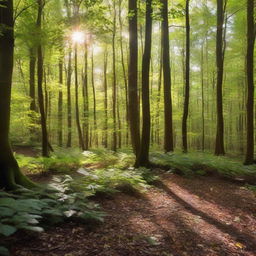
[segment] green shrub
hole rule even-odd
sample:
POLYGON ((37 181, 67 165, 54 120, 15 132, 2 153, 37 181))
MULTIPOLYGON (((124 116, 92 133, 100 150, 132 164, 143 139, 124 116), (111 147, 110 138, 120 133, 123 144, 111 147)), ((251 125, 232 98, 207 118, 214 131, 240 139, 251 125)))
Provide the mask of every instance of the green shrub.
POLYGON ((79 176, 79 178, 75 178, 72 184, 73 188, 78 191, 83 191, 88 197, 90 193, 94 194, 96 193, 105 194, 112 194, 118 191, 127 192, 128 188, 132 191, 144 191, 148 186, 146 181, 143 177, 141 171, 133 169, 134 168, 124 170, 116 168, 102 169, 89 169, 79 168, 78 173, 83 176, 79 176))
MULTIPOLYGON (((13 234, 18 230, 26 230, 38 232, 42 232, 45 227, 59 223, 68 220, 79 220, 80 224, 82 222, 89 223, 102 222, 105 214, 99 210, 99 206, 87 199, 84 193, 75 191, 70 184, 74 181, 70 176, 65 176, 60 178, 56 177, 47 189, 34 191, 23 189, 16 190, 14 193, 8 193, 4 191, 0 191, 0 240, 5 237, 11 236, 13 234)), ((7 255, 5 247, 3 245, 0 249, 0 253, 7 255)))
POLYGON ((207 153, 203 153, 195 152, 196 153, 181 154, 183 153, 169 154, 155 153, 151 153, 151 161, 155 162, 155 163, 164 165, 168 165, 174 170, 176 169, 180 171, 185 175, 195 175, 193 174, 203 175, 214 172, 220 174, 221 176, 234 178, 237 177, 251 177, 256 176, 256 170, 255 165, 249 166, 244 165, 240 162, 234 159, 222 156, 215 156, 207 153))

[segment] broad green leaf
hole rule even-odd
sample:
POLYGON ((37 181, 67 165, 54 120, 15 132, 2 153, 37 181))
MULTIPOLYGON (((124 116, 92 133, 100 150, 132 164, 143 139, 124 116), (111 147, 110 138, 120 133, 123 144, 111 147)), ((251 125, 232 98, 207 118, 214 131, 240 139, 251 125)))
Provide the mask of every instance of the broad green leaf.
POLYGON ((6 217, 13 216, 15 212, 16 211, 12 209, 7 207, 0 207, 0 217, 6 217))
POLYGON ((0 206, 4 206, 13 207, 11 208, 15 207, 16 201, 15 199, 7 197, 8 198, 0 198, 0 206))
POLYGON ((3 234, 5 236, 9 236, 13 234, 17 231, 17 228, 16 227, 4 224, 1 224, 0 222, 0 234, 3 234))

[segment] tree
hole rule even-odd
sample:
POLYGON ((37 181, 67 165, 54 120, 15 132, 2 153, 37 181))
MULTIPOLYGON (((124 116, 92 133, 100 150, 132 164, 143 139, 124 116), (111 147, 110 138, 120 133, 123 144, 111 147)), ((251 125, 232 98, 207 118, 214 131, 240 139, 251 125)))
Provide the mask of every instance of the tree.
POLYGON ((112 44, 112 70, 113 74, 112 89, 112 103, 113 123, 113 137, 112 150, 115 151, 117 150, 117 111, 116 107, 117 99, 116 72, 116 60, 115 55, 116 57, 115 51, 116 49, 115 48, 116 42, 115 44, 116 36, 116 0, 113 0, 113 25, 112 44))
POLYGON ((76 119, 76 123, 78 135, 79 142, 79 146, 80 146, 82 150, 85 150, 84 142, 83 137, 80 121, 79 111, 79 107, 78 88, 78 59, 77 52, 78 44, 79 43, 75 42, 75 58, 74 62, 75 80, 75 101, 76 119))
POLYGON ((169 34, 168 11, 168 1, 164 0, 161 1, 162 5, 162 23, 161 27, 162 33, 162 44, 163 52, 162 50, 163 58, 162 56, 163 62, 163 67, 164 89, 164 148, 165 152, 170 152, 174 150, 173 139, 173 133, 172 110, 171 87, 170 59, 169 48, 169 34))
POLYGON ((129 60, 128 83, 128 91, 129 99, 128 97, 129 114, 130 126, 132 146, 133 146, 134 153, 138 156, 140 148, 140 132, 139 119, 140 119, 139 115, 138 92, 138 84, 137 86, 138 80, 138 39, 137 16, 137 0, 128 0, 129 20, 129 60))
POLYGON ((223 26, 224 24, 224 16, 226 8, 226 0, 224 4, 223 0, 217 0, 217 24, 216 47, 216 57, 217 79, 217 84, 216 88, 217 92, 216 102, 217 110, 217 129, 215 145, 215 155, 223 155, 225 154, 224 143, 224 129, 223 106, 223 97, 222 93, 223 81, 223 76, 224 68, 223 70, 224 62, 224 50, 225 50, 223 46, 224 36, 223 26))
POLYGON ((62 57, 61 55, 59 62, 59 85, 58 102, 58 144, 61 148, 63 145, 63 133, 62 129, 63 129, 62 125, 63 111, 63 76, 63 64, 62 57))
POLYGON ((186 49, 185 78, 185 93, 184 106, 182 124, 182 142, 183 152, 187 154, 188 149, 187 136, 187 121, 189 109, 189 100, 190 94, 189 96, 190 90, 190 26, 189 7, 189 0, 186 0, 186 9, 185 13, 186 21, 186 49))
POLYGON ((37 0, 38 6, 37 27, 40 37, 40 42, 38 43, 37 50, 37 66, 38 86, 38 99, 40 114, 41 120, 42 140, 42 156, 47 157, 49 156, 49 145, 47 128, 46 119, 46 115, 44 103, 43 86, 43 59, 42 44, 41 40, 42 34, 41 35, 42 25, 42 20, 43 10, 45 3, 41 0, 37 0))
POLYGON ((108 146, 108 85, 107 78, 108 60, 108 54, 107 49, 105 49, 104 54, 104 76, 103 80, 104 96, 104 126, 103 143, 104 147, 107 148, 108 146))
POLYGON ((83 84, 83 108, 84 106, 83 113, 84 120, 83 123, 83 137, 85 141, 85 149, 88 150, 89 148, 89 104, 88 85, 88 50, 87 43, 85 43, 84 61, 84 65, 83 84))
POLYGON ((27 187, 34 187, 35 185, 25 176, 21 172, 12 151, 9 140, 10 116, 11 93, 12 81, 13 65, 14 43, 14 31, 13 8, 13 1, 11 0, 6 1, 2 0, 0 2, 0 50, 1 48, 0 55, 0 107, 1 111, 0 112, 0 188, 13 189, 17 188, 19 185, 27 187))
POLYGON ((249 165, 254 163, 254 55, 255 33, 255 27, 254 16, 254 10, 255 0, 247 0, 247 47, 246 64, 247 86, 247 142, 246 153, 245 164, 249 165))
POLYGON ((72 61, 71 57, 72 51, 70 46, 69 45, 68 54, 68 60, 67 75, 66 74, 67 78, 67 127, 68 131, 67 138, 67 142, 66 146, 69 147, 71 147, 72 135, 72 116, 71 99, 71 87, 72 69, 72 61))
POLYGON ((143 117, 142 128, 141 143, 140 152, 136 162, 135 166, 145 166, 145 167, 149 166, 149 157, 150 135, 150 118, 151 120, 150 111, 149 86, 150 63, 151 53, 152 30, 152 0, 146 0, 146 14, 145 37, 145 44, 142 63, 142 111, 143 117))

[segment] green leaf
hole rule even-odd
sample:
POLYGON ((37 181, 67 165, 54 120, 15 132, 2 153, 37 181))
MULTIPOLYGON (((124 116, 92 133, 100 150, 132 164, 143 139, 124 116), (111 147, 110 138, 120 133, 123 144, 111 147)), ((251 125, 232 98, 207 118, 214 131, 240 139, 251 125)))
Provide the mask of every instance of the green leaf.
POLYGON ((15 212, 16 211, 12 209, 7 207, 0 207, 0 217, 6 217, 13 216, 15 212))
POLYGON ((16 200, 12 198, 7 197, 9 198, 0 198, 0 206, 5 206, 12 207, 12 209, 14 204, 15 206, 16 200))
POLYGON ((0 246, 0 255, 5 256, 9 256, 10 255, 8 249, 2 246, 0 246))
POLYGON ((48 209, 44 210, 41 212, 43 216, 44 215, 49 215, 62 216, 62 212, 60 210, 56 209, 48 209))
POLYGON ((17 228, 16 227, 4 224, 1 224, 0 222, 0 234, 3 234, 5 236, 9 236, 13 234, 17 231, 17 228))

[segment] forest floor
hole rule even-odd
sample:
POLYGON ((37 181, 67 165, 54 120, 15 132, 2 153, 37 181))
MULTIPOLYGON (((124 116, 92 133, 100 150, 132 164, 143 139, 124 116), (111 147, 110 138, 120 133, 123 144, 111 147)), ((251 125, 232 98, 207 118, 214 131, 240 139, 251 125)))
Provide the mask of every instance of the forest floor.
POLYGON ((90 255, 119 256, 139 255, 186 256, 241 255, 256 256, 256 198, 254 193, 243 186, 215 177, 205 177, 187 178, 174 174, 161 172, 159 181, 144 193, 135 196, 119 193, 108 199, 96 199, 107 214, 104 223, 96 227, 90 228, 86 226, 73 223, 67 223, 50 229, 43 233, 30 235, 21 233, 16 235, 16 239, 11 250, 11 256, 30 256, 35 255, 60 256, 83 256, 90 255))

